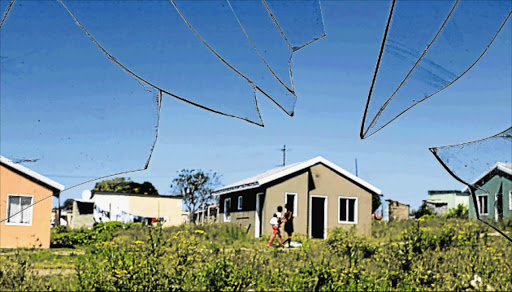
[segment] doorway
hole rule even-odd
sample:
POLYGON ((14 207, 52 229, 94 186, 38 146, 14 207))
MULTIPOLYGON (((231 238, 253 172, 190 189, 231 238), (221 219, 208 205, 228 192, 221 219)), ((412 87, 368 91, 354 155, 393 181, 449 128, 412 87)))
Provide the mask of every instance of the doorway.
POLYGON ((265 196, 264 193, 260 193, 256 194, 256 204, 255 225, 255 238, 259 238, 262 232, 262 228, 263 214, 262 209, 263 211, 264 200, 265 196))
POLYGON ((313 238, 322 238, 322 239, 326 238, 327 220, 327 196, 311 196, 311 200, 310 205, 311 206, 310 213, 311 222, 310 227, 310 236, 313 238))

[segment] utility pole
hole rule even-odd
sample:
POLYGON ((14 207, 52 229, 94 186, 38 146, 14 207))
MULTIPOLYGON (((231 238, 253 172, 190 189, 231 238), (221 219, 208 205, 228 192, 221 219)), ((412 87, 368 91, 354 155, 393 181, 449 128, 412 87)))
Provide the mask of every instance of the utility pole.
POLYGON ((286 145, 283 145, 283 148, 279 150, 283 152, 283 165, 281 166, 285 166, 286 149, 286 148, 286 145))
POLYGON ((358 177, 358 170, 357 157, 355 160, 355 169, 356 177, 358 177))

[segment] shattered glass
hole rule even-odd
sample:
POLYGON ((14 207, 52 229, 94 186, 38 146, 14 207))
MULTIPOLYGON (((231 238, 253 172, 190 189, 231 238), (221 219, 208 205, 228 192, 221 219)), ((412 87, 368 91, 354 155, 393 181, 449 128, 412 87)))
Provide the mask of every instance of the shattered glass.
POLYGON ((504 234, 495 226, 503 217, 503 209, 505 200, 508 200, 508 192, 511 185, 500 181, 501 177, 507 178, 509 182, 512 181, 512 127, 493 136, 475 141, 454 145, 429 148, 430 150, 446 170, 457 180, 467 186, 467 191, 471 193, 474 204, 478 208, 469 211, 475 213, 476 211, 477 218, 493 228, 511 241, 511 239, 504 234), (478 201, 481 195, 486 195, 490 203, 485 206, 479 206, 478 201))
POLYGON ((0 13, 2 13, 1 15, 0 24, 0 28, 2 27, 9 14, 11 9, 15 2, 15 0, 9 0, 11 1, 4 0, 2 1, 0 1, 0 13))
POLYGON ((57 1, 16 1, 1 31, 0 129, 1 155, 25 166, 53 180, 62 181, 62 176, 79 178, 78 183, 121 172, 146 168, 156 140, 158 126, 161 97, 158 91, 133 77, 111 62, 101 53, 73 21, 57 1))
MULTIPOLYGON (((148 2, 132 1, 62 1, 70 13, 100 46, 126 68, 148 83, 177 98, 208 110, 245 120, 263 126, 254 90, 259 90, 289 115, 293 115, 296 99, 291 78, 291 57, 294 49, 287 46, 270 16, 269 9, 265 9, 265 2, 243 1, 153 1, 148 2), (105 17, 109 18, 108 24, 100 20, 105 17), (177 63, 180 69, 176 72, 177 63)), ((324 35, 319 1, 306 1, 307 5, 294 3, 304 15, 314 15, 300 21, 315 28, 301 33, 296 30, 289 30, 290 37, 302 46, 324 35), (321 22, 305 23, 316 19, 321 22), (323 31, 321 35, 314 35, 319 30, 323 31)), ((286 17, 279 16, 286 27, 294 23, 286 17)), ((277 15, 287 15, 279 10, 286 7, 275 7, 277 15)))
POLYGON ((0 7, 2 13, 1 36, 0 139, 2 143, 2 155, 56 181, 66 180, 66 190, 91 181, 114 175, 147 169, 157 140, 162 98, 169 96, 208 111, 263 126, 256 97, 258 91, 289 115, 293 115, 296 99, 292 77, 291 63, 294 52, 325 36, 319 0, 281 3, 244 1, 154 1, 14 1, 1 0, 0 7))
POLYGON ((512 12, 512 1, 460 1, 393 1, 389 17, 389 23, 385 33, 373 80, 371 86, 361 127, 360 137, 364 139, 379 131, 408 110, 449 86, 464 74, 480 60, 509 19, 512 12))

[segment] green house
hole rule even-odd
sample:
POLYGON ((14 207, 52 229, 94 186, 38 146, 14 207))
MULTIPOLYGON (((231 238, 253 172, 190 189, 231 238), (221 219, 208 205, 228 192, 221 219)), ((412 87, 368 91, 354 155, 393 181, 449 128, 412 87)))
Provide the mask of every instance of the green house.
MULTIPOLYGON (((479 214, 481 219, 487 220, 491 219, 498 220, 505 218, 512 218, 512 163, 502 163, 498 162, 495 166, 485 173, 472 184, 483 190, 476 190, 477 201, 479 205, 479 214)), ((476 218, 475 207, 471 198, 469 206, 469 214, 471 218, 476 218)))
POLYGON ((469 208, 470 196, 469 192, 463 192, 459 190, 428 190, 428 199, 432 201, 447 202, 447 210, 455 208, 460 204, 465 206, 469 208))

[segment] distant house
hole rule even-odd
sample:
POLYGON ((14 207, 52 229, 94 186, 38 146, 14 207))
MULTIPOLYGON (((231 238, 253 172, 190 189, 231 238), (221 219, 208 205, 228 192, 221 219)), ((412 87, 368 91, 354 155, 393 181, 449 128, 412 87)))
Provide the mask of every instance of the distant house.
POLYGON ((0 247, 5 248, 30 247, 41 248, 49 248, 50 244, 51 214, 52 212, 52 196, 59 196, 64 186, 2 156, 0 156, 0 221, 0 247))
POLYGON ((89 228, 93 227, 96 222, 94 216, 95 206, 95 202, 91 200, 81 199, 77 199, 73 201, 72 216, 70 226, 72 229, 85 228, 89 228))
POLYGON ((428 190, 428 200, 433 201, 445 202, 447 210, 456 208, 460 204, 468 208, 470 200, 470 196, 469 192, 465 192, 458 190, 428 190))
POLYGON ((388 221, 390 222, 394 221, 405 220, 409 218, 410 209, 410 205, 406 204, 394 200, 386 199, 383 208, 383 215, 384 221, 388 221))
POLYGON ((276 211, 278 206, 292 205, 293 211, 295 232, 306 234, 314 238, 326 238, 328 228, 338 227, 349 228, 355 226, 359 233, 369 234, 371 226, 372 194, 381 194, 381 190, 322 157, 317 157, 309 160, 274 169, 216 190, 214 194, 220 197, 220 204, 219 221, 240 224, 245 226, 258 237, 263 233, 271 233, 270 219, 276 211))
POLYGON ((441 215, 447 214, 448 212, 448 203, 443 201, 426 199, 428 200, 423 200, 423 204, 434 214, 441 215))
MULTIPOLYGON (((479 205, 480 218, 485 219, 491 219, 498 220, 512 217, 512 164, 507 164, 499 162, 489 170, 476 179, 473 184, 475 186, 483 190, 476 190, 477 202, 479 205)), ((469 214, 471 218, 476 218, 475 208, 472 200, 469 201, 469 214)))
POLYGON ((134 222, 140 222, 148 219, 152 221, 159 220, 163 222, 163 226, 169 226, 183 224, 182 209, 182 196, 152 195, 105 192, 93 192, 90 200, 94 202, 94 216, 96 221, 111 221, 134 222))

